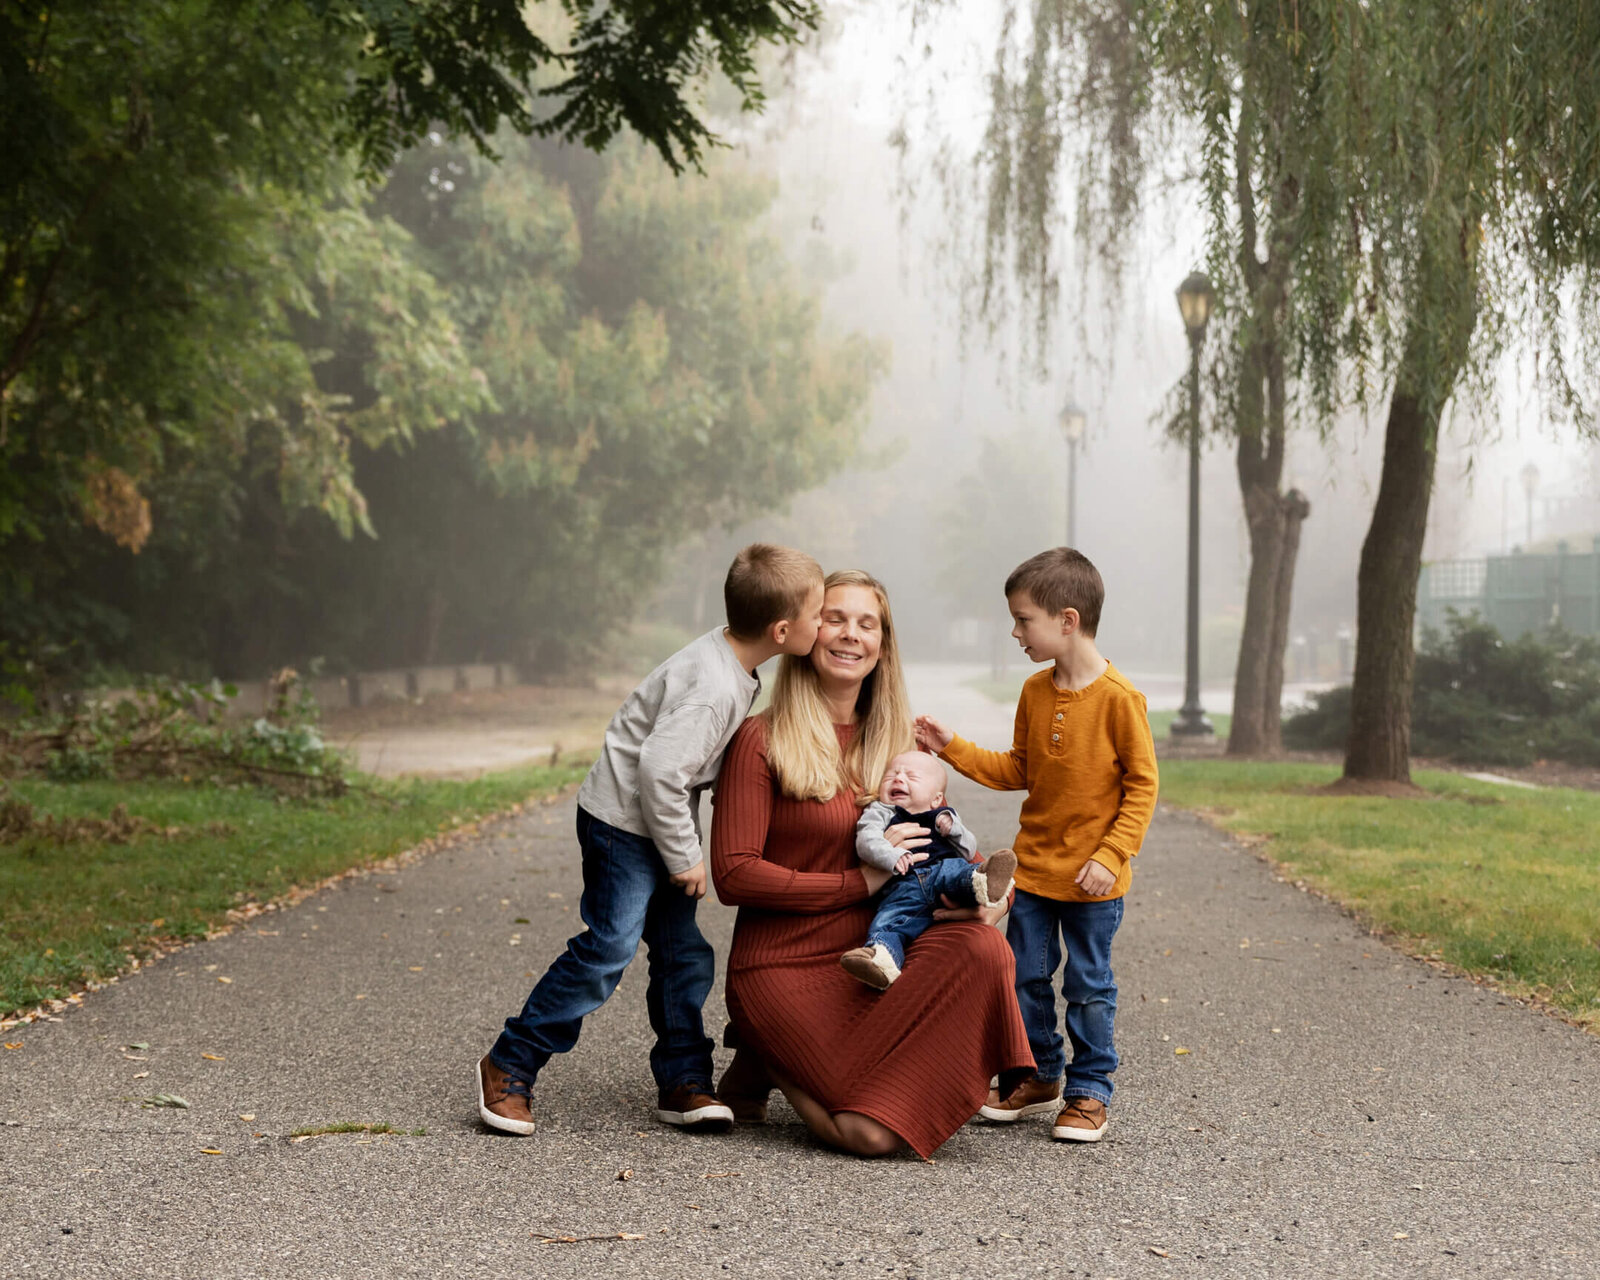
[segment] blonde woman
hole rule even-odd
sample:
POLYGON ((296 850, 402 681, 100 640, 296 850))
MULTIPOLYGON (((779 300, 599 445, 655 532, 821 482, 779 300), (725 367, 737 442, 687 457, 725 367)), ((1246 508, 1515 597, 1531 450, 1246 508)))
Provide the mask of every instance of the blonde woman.
MULTIPOLYGON (((727 751, 716 792, 710 866, 719 900, 739 908, 726 982, 727 1005, 741 1049, 717 1091, 741 1119, 763 1118, 767 1093, 776 1083, 813 1132, 835 1147, 861 1155, 885 1155, 908 1146, 925 1158, 978 1110, 994 1075, 1020 1078, 1034 1067, 1014 994, 1012 952, 987 913, 961 909, 939 913, 951 922, 926 931, 911 947, 917 959, 886 992, 871 991, 839 968, 839 954, 862 943, 873 913, 870 900, 889 873, 859 863, 854 850, 855 825, 892 757, 913 747, 912 725, 887 597, 881 585, 864 572, 845 571, 828 576, 820 631, 809 658, 783 658, 768 711, 745 722, 727 751)), ((884 833, 896 847, 916 848, 927 840, 920 827, 904 823, 884 833)))

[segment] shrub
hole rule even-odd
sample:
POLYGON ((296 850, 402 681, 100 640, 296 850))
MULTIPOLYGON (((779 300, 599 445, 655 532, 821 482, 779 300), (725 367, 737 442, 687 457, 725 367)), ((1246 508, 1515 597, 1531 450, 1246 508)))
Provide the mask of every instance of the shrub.
MULTIPOLYGON (((1444 633, 1428 628, 1418 652, 1413 690, 1412 750, 1419 755, 1472 763, 1517 765, 1545 759, 1600 766, 1600 639, 1576 636, 1559 626, 1509 642, 1480 619, 1452 614, 1444 633)), ((1285 744, 1300 749, 1344 749, 1349 734, 1350 688, 1343 686, 1313 696, 1310 705, 1284 722, 1285 744)))

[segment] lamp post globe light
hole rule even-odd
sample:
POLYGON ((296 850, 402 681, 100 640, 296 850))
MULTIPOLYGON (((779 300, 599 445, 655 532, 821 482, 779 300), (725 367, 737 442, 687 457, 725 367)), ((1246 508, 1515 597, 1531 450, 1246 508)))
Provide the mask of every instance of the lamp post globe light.
POLYGON ((1183 703, 1169 730, 1173 737, 1199 738, 1213 736, 1213 726, 1201 708, 1199 686, 1199 443, 1200 355, 1214 298, 1211 282, 1202 271, 1192 272, 1177 289, 1177 300, 1190 343, 1189 396, 1189 469, 1185 693, 1183 703))
POLYGON ((1059 424, 1068 447, 1067 510, 1067 528, 1066 545, 1076 548, 1077 544, 1075 524, 1077 452, 1086 427, 1086 414, 1074 401, 1069 401, 1059 412, 1059 424))

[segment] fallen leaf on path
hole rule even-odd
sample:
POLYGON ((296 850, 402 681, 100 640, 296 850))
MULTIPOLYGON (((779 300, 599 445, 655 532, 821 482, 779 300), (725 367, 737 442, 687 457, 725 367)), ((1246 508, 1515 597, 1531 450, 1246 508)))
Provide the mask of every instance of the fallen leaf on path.
POLYGON ((255 1113, 239 1113, 238 1117, 241 1121, 250 1122, 254 1121, 256 1117, 255 1113))
POLYGON ((20 1050, 24 1047, 24 1042, 4 1042, 4 1048, 11 1051, 20 1050))
POLYGON ((742 1176, 739 1172, 714 1172, 703 1174, 703 1179, 715 1179, 742 1176))
POLYGON ((1158 1248, 1154 1246, 1149 1246, 1148 1251, 1152 1254, 1164 1258, 1170 1258, 1170 1252, 1158 1248))
POLYGON ((1180 1046, 1174 1049, 1175 1056, 1189 1055, 1191 1051, 1186 1047, 1180 1046))
POLYGON ((202 1148, 200 1153, 210 1155, 222 1155, 223 1153, 222 1149, 212 1148, 202 1148))
POLYGON ((561 893, 552 891, 547 894, 548 899, 561 899, 564 895, 561 893))
POLYGON ((1395 1232, 1392 1239, 1399 1240, 1409 1239, 1409 1233, 1403 1232, 1395 1232))
POLYGON ((201 1057, 206 1060, 215 1061, 224 1061, 226 1060, 224 1056, 210 1053, 202 1053, 201 1057))
POLYGON ((233 980, 231 977, 223 976, 218 975, 218 983, 227 984, 232 984, 233 980))
POLYGON ((123 1046, 123 1050, 134 1050, 145 1051, 150 1048, 150 1042, 133 1042, 123 1046))
POLYGON ((410 972, 423 972, 425 967, 421 966, 410 966, 409 969, 410 972))
POLYGON ((188 1109, 190 1105, 187 1100, 179 1095, 166 1093, 162 1093, 143 1100, 143 1105, 155 1107, 170 1107, 182 1109, 188 1109))
POLYGON ((622 1232, 581 1236, 565 1235, 549 1235, 537 1232, 530 1232, 530 1236, 546 1244, 570 1244, 588 1241, 629 1240, 641 1240, 646 1238, 643 1234, 622 1232))
POLYGON ((137 1080, 147 1078, 151 1073, 147 1070, 135 1074, 132 1078, 137 1080))
POLYGON ((617 1173, 616 1178, 617 1181, 625 1181, 630 1180, 633 1176, 633 1170, 630 1168, 624 1168, 617 1173))

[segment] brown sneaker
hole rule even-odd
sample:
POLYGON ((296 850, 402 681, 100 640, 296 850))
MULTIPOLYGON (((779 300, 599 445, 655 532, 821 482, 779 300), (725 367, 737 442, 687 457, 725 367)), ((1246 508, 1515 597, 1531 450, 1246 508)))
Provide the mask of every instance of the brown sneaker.
POLYGON ((978 1110, 984 1119, 1000 1123, 1009 1123, 1026 1117, 1054 1112, 1060 1105, 1062 1089, 1062 1078, 1044 1080, 1030 1076, 1015 1087, 1003 1100, 996 1089, 991 1089, 987 1103, 978 1110))
POLYGON ((731 1110, 736 1124, 762 1124, 767 1120, 768 1097, 775 1086, 760 1058, 749 1048, 736 1049, 733 1060, 717 1085, 717 1098, 731 1110))
POLYGON ((696 1133, 722 1133, 730 1130, 734 1122, 734 1112, 699 1084, 686 1084, 661 1093, 658 1098, 657 1117, 664 1123, 696 1133))
POLYGON ((840 965, 848 974, 878 991, 886 989, 901 975, 901 970, 895 964, 886 947, 881 944, 854 948, 840 957, 840 965))
POLYGON ((1080 1097, 1069 1100, 1056 1118, 1052 1133, 1054 1139, 1067 1141, 1090 1142, 1099 1141, 1104 1133, 1108 1122, 1108 1113, 1106 1105, 1098 1100, 1080 1097))
POLYGON ((1001 849, 989 855, 974 882, 975 894, 981 907, 1003 903, 1012 886, 1014 873, 1017 866, 1017 857, 1011 849, 1001 849))
POLYGON ((534 1133, 536 1127, 531 1111, 531 1090, 526 1083, 511 1076, 494 1064, 487 1054, 478 1062, 476 1073, 479 1114, 484 1123, 500 1131, 525 1136, 534 1133))

